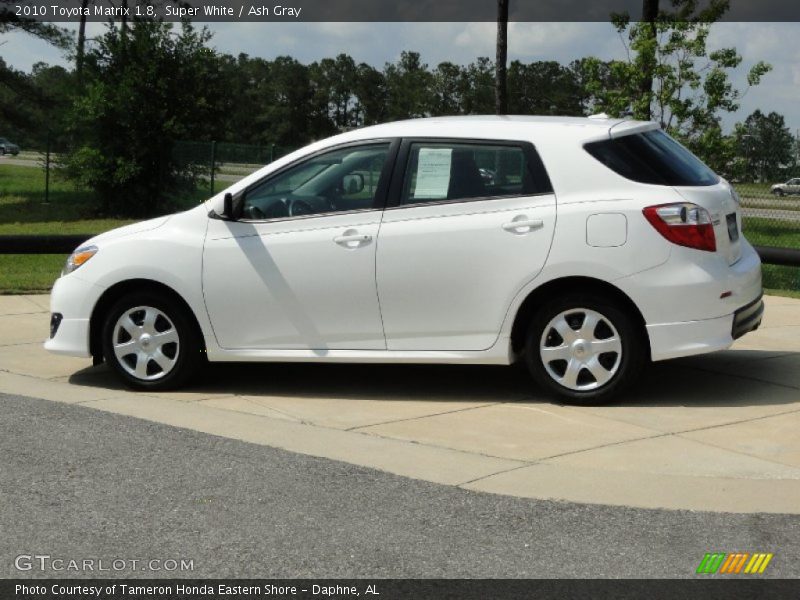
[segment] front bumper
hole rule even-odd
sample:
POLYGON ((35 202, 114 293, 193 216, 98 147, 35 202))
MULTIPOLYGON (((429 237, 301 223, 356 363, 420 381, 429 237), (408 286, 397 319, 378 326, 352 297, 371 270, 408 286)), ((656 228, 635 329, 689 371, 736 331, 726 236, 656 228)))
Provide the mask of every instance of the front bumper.
MULTIPOLYGON (((45 341, 44 348, 52 353, 86 358, 90 356, 90 322, 92 310, 103 292, 104 288, 83 280, 72 274, 60 278, 56 281, 52 289, 50 302, 51 314, 58 314, 62 315, 50 338, 45 341)), ((54 325, 51 321, 51 332, 54 325)))
POLYGON ((55 335, 47 340, 44 345, 46 350, 55 354, 73 356, 86 358, 90 357, 89 346, 90 319, 62 319, 55 335))

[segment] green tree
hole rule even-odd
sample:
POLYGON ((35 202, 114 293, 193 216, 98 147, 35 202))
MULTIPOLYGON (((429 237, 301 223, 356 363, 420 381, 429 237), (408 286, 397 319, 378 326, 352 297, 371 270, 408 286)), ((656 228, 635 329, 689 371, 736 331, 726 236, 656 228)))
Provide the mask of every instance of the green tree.
MULTIPOLYGON (((48 99, 29 76, 11 67, 0 56, 0 126, 9 136, 14 135, 20 143, 39 144, 40 140, 36 139, 37 113, 47 109, 48 99)), ((72 44, 72 37, 66 30, 55 25, 17 16, 14 9, 15 3, 10 0, 0 0, 0 34, 12 31, 22 31, 45 41, 64 51, 68 51, 72 44)))
POLYGON ((431 91, 433 75, 428 69, 428 65, 421 62, 420 54, 416 52, 403 51, 398 62, 386 65, 384 71, 387 94, 387 119, 391 121, 395 120, 428 116, 432 103, 431 91))
POLYGON ((172 199, 194 184, 195 172, 176 158, 173 148, 176 139, 210 140, 217 136, 229 101, 218 58, 206 45, 211 35, 205 30, 197 31, 186 21, 174 32, 171 24, 136 20, 125 28, 111 26, 86 55, 85 73, 86 81, 85 94, 76 101, 70 115, 70 127, 76 143, 66 158, 66 171, 69 176, 94 190, 99 198, 101 212, 112 215, 144 216, 168 210, 172 199))
POLYGON ((509 97, 509 109, 512 114, 567 115, 583 115, 582 91, 577 72, 554 61, 542 61, 525 64, 519 61, 512 61, 508 73, 509 97))
POLYGON ((467 86, 467 75, 462 67, 451 62, 442 62, 434 69, 431 84, 431 115, 455 115, 463 113, 464 108, 464 97, 467 86))
POLYGON ((751 181, 770 181, 782 177, 787 169, 795 164, 795 140, 782 115, 775 112, 765 114, 757 109, 742 122, 736 125, 733 137, 741 175, 744 179, 751 181))
POLYGON ((495 65, 488 57, 479 57, 464 68, 464 76, 465 82, 462 101, 462 109, 465 114, 495 114, 495 65))
MULTIPOLYGON (((729 78, 730 71, 741 65, 742 59, 734 47, 708 52, 707 41, 712 23, 720 18, 728 8, 728 0, 713 0, 701 11, 696 0, 672 0, 673 12, 659 11, 653 21, 631 22, 629 15, 614 15, 613 23, 625 44, 628 60, 604 62, 594 58, 585 59, 581 64, 582 76, 588 96, 588 105, 594 110, 602 110, 613 116, 631 115, 635 118, 656 120, 666 130, 680 139, 702 157, 710 156, 718 149, 713 146, 720 138, 720 115, 738 110, 742 92, 734 88, 729 78)), ((750 68, 747 78, 749 86, 755 86, 772 67, 759 61, 750 68)), ((652 12, 652 2, 648 0, 645 7, 652 12)))
POLYGON ((357 120, 358 125, 371 125, 379 123, 385 120, 387 112, 387 89, 385 77, 380 71, 365 63, 360 63, 358 67, 355 85, 357 120))

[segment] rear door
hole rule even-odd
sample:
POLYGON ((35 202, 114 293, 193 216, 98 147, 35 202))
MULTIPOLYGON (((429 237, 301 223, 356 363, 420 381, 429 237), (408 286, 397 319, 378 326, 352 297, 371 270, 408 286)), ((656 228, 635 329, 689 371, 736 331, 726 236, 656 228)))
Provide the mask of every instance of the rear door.
POLYGON ((533 146, 529 143, 475 140, 405 139, 401 148, 388 206, 382 219, 377 250, 377 287, 388 350, 486 350, 495 343, 508 307, 518 291, 541 271, 548 255, 555 225, 556 201, 550 182, 533 146))

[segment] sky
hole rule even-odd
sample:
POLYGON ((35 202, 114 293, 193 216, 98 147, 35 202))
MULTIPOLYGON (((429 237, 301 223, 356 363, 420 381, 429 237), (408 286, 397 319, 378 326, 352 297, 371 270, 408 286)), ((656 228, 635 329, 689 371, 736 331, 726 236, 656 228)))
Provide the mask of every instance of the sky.
MULTIPOLYGON (((268 59, 281 55, 290 55, 305 63, 347 52, 358 62, 365 62, 379 68, 398 59, 403 50, 419 51, 423 61, 432 67, 444 60, 466 65, 480 56, 494 57, 495 23, 208 23, 214 35, 211 42, 220 52, 234 54, 244 53, 268 59)), ((708 44, 709 50, 732 46, 743 56, 742 65, 731 74, 734 86, 745 93, 738 112, 723 117, 723 127, 729 131, 735 122, 742 121, 757 108, 764 112, 775 111, 784 115, 788 126, 796 133, 800 125, 800 23, 718 23, 713 25, 708 44), (746 75, 748 68, 761 59, 773 65, 773 71, 766 75, 759 86, 747 90, 746 75)), ((509 61, 555 60, 564 63, 586 56, 596 56, 602 59, 625 58, 625 48, 617 32, 609 23, 509 23, 509 61)), ((66 65, 66 58, 51 46, 23 33, 0 34, 0 56, 13 67, 27 72, 38 61, 66 65)), ((104 25, 90 22, 87 29, 90 37, 103 31, 104 25)))

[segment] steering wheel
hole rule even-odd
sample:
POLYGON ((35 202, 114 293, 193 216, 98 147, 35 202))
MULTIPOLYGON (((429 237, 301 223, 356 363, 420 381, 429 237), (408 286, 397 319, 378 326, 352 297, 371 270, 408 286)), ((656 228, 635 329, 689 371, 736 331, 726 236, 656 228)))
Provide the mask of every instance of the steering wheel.
POLYGON ((300 216, 313 214, 315 212, 311 204, 304 200, 299 199, 295 199, 290 202, 288 209, 289 216, 300 216))
POLYGON ((266 219, 266 214, 258 207, 254 205, 251 205, 246 208, 245 212, 248 219, 257 220, 261 220, 266 219))

